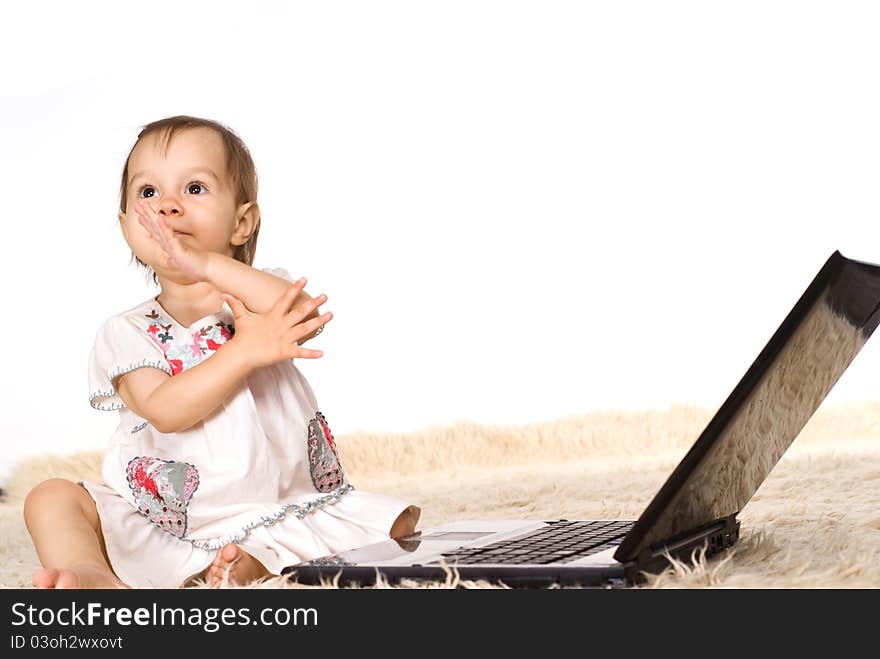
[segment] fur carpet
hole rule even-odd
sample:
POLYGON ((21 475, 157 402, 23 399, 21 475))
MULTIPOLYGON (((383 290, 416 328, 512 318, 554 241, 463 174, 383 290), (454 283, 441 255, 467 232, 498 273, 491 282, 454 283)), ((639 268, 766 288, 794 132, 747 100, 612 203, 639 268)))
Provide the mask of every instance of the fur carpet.
MULTIPOLYGON (((668 409, 642 412, 601 412, 527 426, 487 426, 466 422, 409 434, 357 434, 337 437, 342 463, 355 487, 400 497, 422 506, 421 530, 457 519, 519 518, 524 519, 636 519, 714 414, 714 410, 675 406, 668 409)), ((880 588, 880 410, 880 402, 821 406, 741 514, 741 539, 732 550, 708 562, 700 556, 648 578, 647 588, 880 588)), ((40 567, 21 516, 22 501, 32 486, 48 477, 99 479, 99 453, 93 452, 49 457, 20 462, 4 486, 6 493, 0 505, 0 587, 31 587, 32 572, 40 567)), ((489 587, 488 583, 463 581, 451 572, 446 582, 423 584, 406 582, 395 587, 489 587)), ((247 586, 267 588, 308 587, 276 578, 247 586)))

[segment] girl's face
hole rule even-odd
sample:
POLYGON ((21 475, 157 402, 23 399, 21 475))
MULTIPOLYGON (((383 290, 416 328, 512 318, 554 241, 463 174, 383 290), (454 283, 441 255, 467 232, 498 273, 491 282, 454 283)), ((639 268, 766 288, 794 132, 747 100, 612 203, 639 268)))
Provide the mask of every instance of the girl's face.
POLYGON ((239 221, 252 202, 236 208, 233 182, 227 172, 225 154, 220 136, 208 128, 199 127, 180 130, 174 135, 164 155, 160 152, 161 140, 158 134, 149 135, 138 143, 130 156, 126 211, 118 215, 125 240, 139 259, 153 268, 160 277, 176 278, 162 268, 161 247, 138 221, 134 203, 144 198, 157 214, 162 215, 172 229, 185 235, 180 239, 199 249, 232 256, 236 246, 244 243, 248 237, 239 235, 242 230, 239 221))

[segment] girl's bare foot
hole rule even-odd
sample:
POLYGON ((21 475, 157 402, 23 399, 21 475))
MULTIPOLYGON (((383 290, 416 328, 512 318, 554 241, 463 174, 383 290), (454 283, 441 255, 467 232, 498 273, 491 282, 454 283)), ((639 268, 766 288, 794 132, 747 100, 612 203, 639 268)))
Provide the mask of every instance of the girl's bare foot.
POLYGON ((414 533, 417 524, 419 520, 421 510, 419 506, 411 505, 401 513, 395 521, 389 533, 391 538, 400 538, 414 533))
POLYGON ((236 585, 242 585, 254 580, 267 576, 271 574, 267 568, 255 558, 234 544, 227 544, 219 550, 213 562, 200 576, 206 582, 209 587, 216 587, 222 583, 224 574, 228 568, 229 583, 236 585))
POLYGON ((122 589, 130 587, 117 578, 109 569, 91 565, 78 565, 70 568, 58 569, 53 568, 37 570, 33 576, 33 583, 38 589, 122 589))

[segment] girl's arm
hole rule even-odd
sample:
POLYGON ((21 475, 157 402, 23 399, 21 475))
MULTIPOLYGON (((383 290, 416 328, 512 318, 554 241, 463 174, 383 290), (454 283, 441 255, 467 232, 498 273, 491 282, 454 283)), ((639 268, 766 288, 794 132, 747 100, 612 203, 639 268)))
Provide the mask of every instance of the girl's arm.
MULTIPOLYGON (((225 255, 211 252, 208 256, 206 272, 207 281, 221 292, 230 294, 242 301, 249 310, 256 313, 267 313, 278 300, 293 284, 281 278, 252 267, 225 255)), ((296 298, 295 305, 312 299, 303 289, 296 298)), ((302 343, 314 337, 318 332, 313 332, 299 341, 302 343)), ((306 317, 306 320, 317 317, 319 313, 317 309, 306 317)))
MULTIPOLYGON (((228 293, 240 300, 250 311, 260 314, 266 313, 293 284, 283 279, 261 271, 225 255, 195 248, 178 239, 163 218, 157 214, 145 200, 141 199, 134 203, 140 223, 149 231, 164 253, 169 266, 177 268, 201 281, 207 281, 222 293, 228 293)), ((297 304, 313 299, 302 290, 297 297, 297 304)), ((317 335, 318 330, 301 339, 300 344, 317 335)), ((319 316, 316 310, 306 320, 319 316)))
POLYGON ((175 433, 188 429, 215 411, 246 379, 253 369, 252 360, 232 341, 220 347, 210 358, 171 377, 163 371, 153 368, 140 368, 121 376, 116 387, 120 397, 129 409, 148 421, 161 433, 175 433))
POLYGON ((308 319, 322 302, 323 296, 298 304, 294 303, 302 291, 303 281, 297 281, 264 313, 254 313, 246 309, 241 301, 230 295, 226 296, 234 313, 236 331, 234 337, 218 348, 210 357, 172 377, 158 368, 140 368, 119 377, 116 387, 120 397, 129 409, 149 421, 159 432, 170 433, 186 430, 213 413, 246 379, 253 370, 291 359, 320 358, 323 352, 301 347, 302 337, 314 332, 334 317, 330 312, 308 319))

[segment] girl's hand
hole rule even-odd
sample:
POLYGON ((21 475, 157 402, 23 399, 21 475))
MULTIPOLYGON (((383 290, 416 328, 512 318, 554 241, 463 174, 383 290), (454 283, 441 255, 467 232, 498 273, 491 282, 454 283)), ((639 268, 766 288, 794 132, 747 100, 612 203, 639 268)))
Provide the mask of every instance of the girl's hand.
POLYGON ((190 236, 175 236, 174 231, 167 223, 164 217, 156 213, 144 199, 139 199, 133 204, 140 224, 145 227, 161 248, 166 259, 164 266, 178 270, 195 282, 207 281, 207 269, 210 256, 208 252, 197 247, 185 240, 190 236))
POLYGON ((327 300, 324 294, 305 302, 292 309, 290 308, 306 283, 306 279, 302 278, 296 282, 280 297, 271 310, 264 314, 255 313, 248 310, 242 302, 232 295, 224 293, 220 296, 233 309, 235 336, 227 343, 240 346, 254 366, 260 367, 295 358, 318 358, 323 355, 322 351, 301 348, 298 342, 332 319, 332 313, 328 312, 310 320, 303 320, 327 300))

